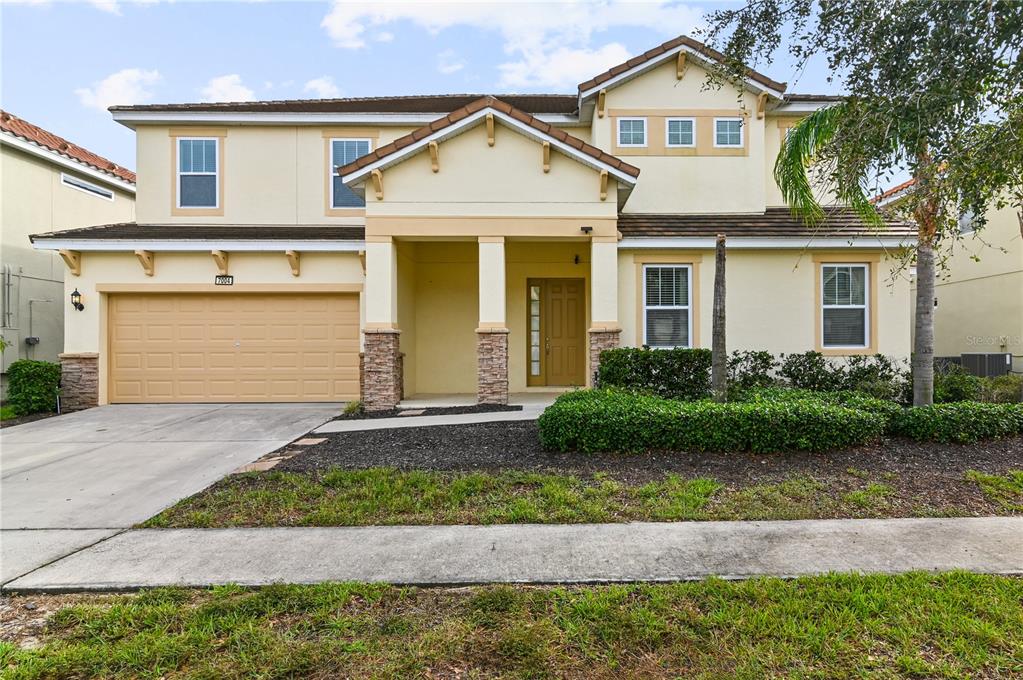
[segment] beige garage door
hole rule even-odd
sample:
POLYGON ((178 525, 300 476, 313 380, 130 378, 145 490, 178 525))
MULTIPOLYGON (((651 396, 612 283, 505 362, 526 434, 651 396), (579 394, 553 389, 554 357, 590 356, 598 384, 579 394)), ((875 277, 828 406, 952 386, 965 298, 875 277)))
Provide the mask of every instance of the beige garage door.
POLYGON ((185 402, 343 401, 359 397, 359 311, 357 295, 321 294, 115 294, 109 300, 109 401, 114 403, 185 402))

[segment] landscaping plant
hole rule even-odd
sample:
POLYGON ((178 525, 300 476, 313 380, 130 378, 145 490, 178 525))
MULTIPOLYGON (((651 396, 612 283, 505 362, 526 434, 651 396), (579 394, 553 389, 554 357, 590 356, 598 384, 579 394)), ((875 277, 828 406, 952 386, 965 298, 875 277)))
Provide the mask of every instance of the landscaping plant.
POLYGON ((729 358, 728 363, 729 378, 728 379, 729 387, 734 393, 757 387, 767 387, 775 383, 772 374, 778 363, 770 352, 764 351, 743 351, 735 350, 729 358))
POLYGON ((666 349, 628 348, 622 347, 602 352, 596 381, 601 388, 620 388, 655 395, 666 398, 684 400, 698 400, 710 396, 711 351, 704 349, 666 349))
POLYGON ((999 437, 1023 434, 1023 404, 994 404, 971 402, 959 402, 933 405, 924 407, 914 407, 907 409, 893 421, 893 430, 895 434, 922 441, 931 441, 966 444, 999 437))
POLYGON ((780 375, 786 379, 791 387, 803 389, 822 391, 839 390, 845 385, 846 377, 843 367, 823 356, 820 352, 808 351, 803 353, 782 355, 779 371, 780 375))
POLYGON ((32 360, 17 360, 7 368, 8 386, 7 403, 19 415, 26 415, 39 412, 55 412, 61 374, 61 365, 51 362, 32 360))

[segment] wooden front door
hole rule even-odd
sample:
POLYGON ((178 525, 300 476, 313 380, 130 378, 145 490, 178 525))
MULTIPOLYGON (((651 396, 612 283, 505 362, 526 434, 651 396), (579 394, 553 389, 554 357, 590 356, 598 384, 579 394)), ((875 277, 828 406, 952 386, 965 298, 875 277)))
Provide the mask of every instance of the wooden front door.
POLYGON ((585 279, 549 278, 545 279, 530 279, 527 284, 527 384, 531 386, 580 386, 585 384, 586 333, 585 328, 585 279))

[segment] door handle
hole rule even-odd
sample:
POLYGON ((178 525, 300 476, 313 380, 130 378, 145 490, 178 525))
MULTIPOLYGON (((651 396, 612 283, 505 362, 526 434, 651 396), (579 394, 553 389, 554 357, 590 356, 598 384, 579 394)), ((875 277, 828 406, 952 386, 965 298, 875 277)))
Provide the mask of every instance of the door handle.
POLYGON ((550 354, 550 341, 549 337, 545 339, 545 352, 546 354, 550 354))

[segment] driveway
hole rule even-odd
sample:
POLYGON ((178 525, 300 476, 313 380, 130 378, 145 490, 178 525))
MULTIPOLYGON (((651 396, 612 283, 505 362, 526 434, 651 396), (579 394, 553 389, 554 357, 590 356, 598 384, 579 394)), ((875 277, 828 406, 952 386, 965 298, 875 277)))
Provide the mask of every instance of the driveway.
POLYGON ((177 501, 198 491, 235 469, 295 439, 325 422, 339 411, 340 404, 177 404, 173 405, 121 405, 105 406, 0 430, 0 578, 3 582, 147 519, 177 501))

